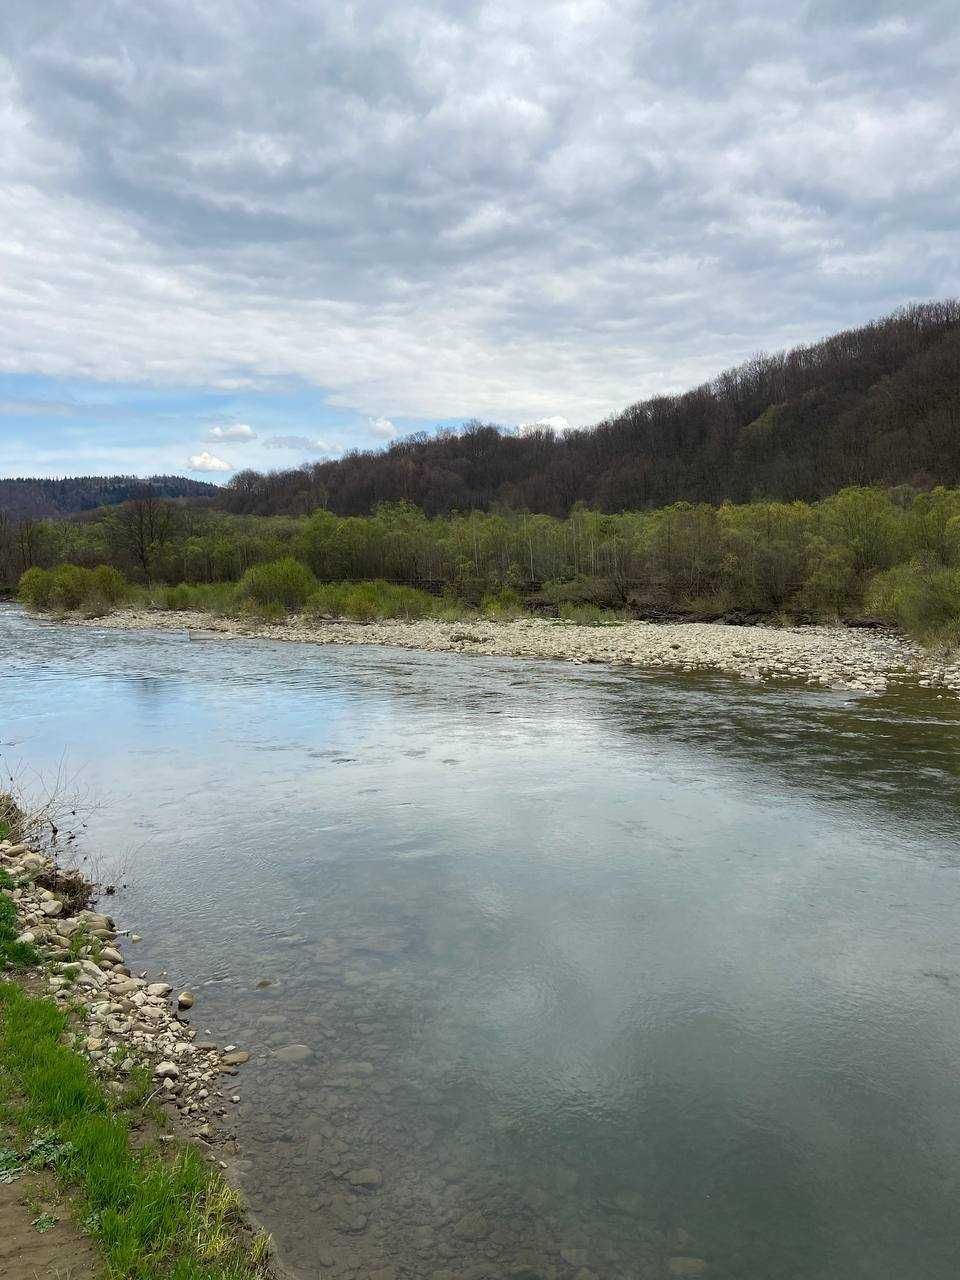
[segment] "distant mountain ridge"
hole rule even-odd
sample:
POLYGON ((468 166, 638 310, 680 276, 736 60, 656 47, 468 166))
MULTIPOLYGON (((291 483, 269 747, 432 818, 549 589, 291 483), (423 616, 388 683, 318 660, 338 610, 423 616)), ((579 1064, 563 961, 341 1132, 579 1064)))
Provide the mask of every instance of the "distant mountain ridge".
POLYGON ((0 511, 14 520, 67 516, 126 501, 148 486, 159 498, 212 497, 218 493, 217 485, 178 476, 163 475, 146 478, 118 475, 113 476, 84 476, 55 479, 41 478, 0 478, 0 511))
POLYGON ((301 513, 323 505, 339 515, 367 514, 380 502, 406 500, 433 514, 502 507, 562 516, 578 502, 608 512, 663 506, 678 501, 815 500, 849 485, 960 485, 960 301, 948 300, 907 307, 881 320, 784 353, 759 356, 688 392, 643 400, 592 428, 556 435, 548 431, 509 434, 492 425, 470 424, 461 431, 399 440, 382 452, 354 452, 340 459, 267 474, 239 472, 216 498, 231 511, 264 514, 301 513))

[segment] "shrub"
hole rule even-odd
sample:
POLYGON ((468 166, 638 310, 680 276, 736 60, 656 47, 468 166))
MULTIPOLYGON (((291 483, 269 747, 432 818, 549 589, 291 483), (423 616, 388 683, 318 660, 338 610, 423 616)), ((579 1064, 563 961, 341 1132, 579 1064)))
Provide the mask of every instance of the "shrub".
POLYGON ((317 588, 317 582, 312 572, 305 565, 289 556, 278 560, 253 566, 246 571, 238 586, 238 597, 258 607, 279 607, 285 610, 301 609, 317 588))
POLYGON ((321 585, 308 601, 307 610, 314 619, 333 618, 347 618, 364 622, 380 619, 403 619, 408 621, 430 616, 438 611, 439 602, 426 592, 380 580, 358 583, 340 582, 321 585))
POLYGON ((595 605, 585 604, 561 603, 558 609, 558 615, 561 620, 581 625, 600 625, 608 620, 607 615, 595 605))
POLYGON ((114 605, 123 599, 127 592, 127 584, 123 576, 117 569, 107 565, 99 565, 91 573, 91 589, 110 605, 114 605))
POLYGON ((960 637, 960 570, 927 565, 921 561, 912 561, 877 574, 870 582, 865 595, 865 604, 868 610, 922 639, 960 637))
POLYGON ((62 610, 76 610, 92 587, 92 571, 73 564, 62 564, 53 570, 53 581, 50 602, 52 607, 62 610))
POLYGON ((519 617, 523 612, 521 599, 515 590, 508 587, 503 587, 496 593, 489 593, 484 596, 481 602, 481 612, 491 620, 507 621, 519 617))
POLYGON ((21 602, 33 609, 42 610, 50 606, 53 584, 53 575, 51 571, 34 567, 25 571, 20 578, 18 588, 18 597, 21 602))
POLYGON ((185 584, 180 584, 174 587, 168 587, 164 589, 162 596, 163 608, 170 611, 179 611, 188 610, 193 607, 193 598, 189 587, 185 584))

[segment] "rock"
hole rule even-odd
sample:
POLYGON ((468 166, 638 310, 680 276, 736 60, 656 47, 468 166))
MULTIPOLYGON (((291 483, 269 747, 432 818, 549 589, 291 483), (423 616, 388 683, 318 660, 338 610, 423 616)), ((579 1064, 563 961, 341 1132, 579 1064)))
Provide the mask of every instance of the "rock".
POLYGON ((330 1213, 336 1226, 339 1231, 350 1234, 362 1232, 367 1224, 368 1216, 362 1205, 354 1198, 342 1195, 336 1195, 330 1205, 330 1213))
POLYGON ((274 985, 274 980, 264 978, 257 981, 255 985, 257 990, 262 990, 274 985))
POLYGON ((177 1004, 180 1009, 189 1009, 194 1005, 195 1001, 194 995, 188 990, 184 990, 177 996, 177 1004))
POLYGON ((239 1104, 241 1101, 241 1097, 238 1095, 233 1095, 230 1100, 232 1104, 239 1104))
POLYGON ((480 1211, 463 1216, 454 1226, 454 1234, 462 1239, 472 1241, 483 1239, 490 1231, 490 1224, 480 1211))
POLYGON ((383 1182, 382 1174, 378 1169, 370 1167, 352 1170, 346 1174, 347 1179, 352 1185, 366 1189, 375 1189, 381 1187, 383 1182))
POLYGON ((675 1277, 698 1276, 704 1274, 707 1265, 704 1259, 686 1256, 675 1256, 670 1259, 668 1265, 669 1275, 675 1277))
MULTIPOLYGON (((221 1060, 222 1064, 228 1067, 232 1067, 245 1064, 250 1059, 250 1053, 242 1050, 236 1050, 225 1053, 221 1060)), ((204 1045, 199 1047, 205 1048, 208 1046, 204 1045)), ((213 1044, 209 1048, 216 1048, 213 1044)))
POLYGON ((129 935, 131 943, 138 943, 142 941, 142 939, 140 935, 133 933, 129 935))
POLYGON ((177 1065, 171 1061, 162 1061, 156 1067, 154 1072, 155 1078, 175 1080, 179 1078, 180 1072, 177 1065))
POLYGON ((313 1052, 308 1046, 301 1044, 293 1044, 274 1051, 273 1056, 280 1061, 293 1064, 303 1063, 310 1060, 313 1056, 313 1052))
POLYGON ((147 995, 164 997, 169 996, 172 992, 172 985, 162 982, 158 982, 147 985, 146 989, 147 995))
POLYGON ((106 946, 100 949, 100 960, 108 960, 115 964, 122 964, 123 960, 122 954, 113 947, 106 946))
POLYGON ((44 916, 51 918, 61 915, 63 911, 63 904, 56 900, 51 900, 42 902, 40 909, 44 916))

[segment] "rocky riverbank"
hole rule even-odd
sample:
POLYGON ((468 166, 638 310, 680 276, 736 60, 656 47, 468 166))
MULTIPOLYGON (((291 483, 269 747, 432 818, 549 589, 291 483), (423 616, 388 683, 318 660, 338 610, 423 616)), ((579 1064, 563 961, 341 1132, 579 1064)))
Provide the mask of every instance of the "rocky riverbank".
POLYGON ((0 840, 0 869, 6 873, 4 891, 15 903, 20 930, 17 941, 35 947, 42 963, 36 974, 56 1003, 74 1011, 74 1048, 87 1058, 108 1091, 121 1098, 131 1090, 168 1105, 178 1119, 178 1129, 208 1147, 229 1135, 220 1121, 227 1115, 224 1080, 250 1057, 246 1050, 199 1041, 182 1014, 194 1004, 193 994, 184 990, 175 996, 170 983, 131 971, 120 948, 127 942, 134 946, 139 937, 118 930, 112 917, 88 907, 94 889, 79 873, 61 870, 50 858, 28 846, 0 840))
POLYGON ((829 626, 781 627, 698 623, 651 623, 638 621, 612 625, 584 626, 537 618, 500 623, 482 619, 454 622, 431 620, 412 622, 388 621, 365 624, 343 621, 314 622, 295 616, 281 623, 259 623, 246 619, 177 611, 122 610, 94 621, 70 619, 80 624, 109 628, 171 631, 212 638, 245 636, 321 644, 374 644, 432 651, 632 666, 649 670, 719 671, 757 682, 776 680, 799 682, 831 689, 878 693, 894 682, 909 682, 955 694, 960 692, 960 659, 940 657, 902 636, 887 631, 829 626))

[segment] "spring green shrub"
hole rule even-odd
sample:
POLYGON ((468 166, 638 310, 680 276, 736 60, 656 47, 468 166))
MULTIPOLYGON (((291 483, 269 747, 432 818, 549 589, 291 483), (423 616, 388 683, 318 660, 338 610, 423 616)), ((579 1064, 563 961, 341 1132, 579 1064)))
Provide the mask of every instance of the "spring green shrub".
POLYGON ((558 608, 558 615, 561 620, 579 625, 590 625, 594 626, 603 624, 608 618, 596 605, 586 604, 561 603, 558 608))
POLYGON ((509 587, 502 587, 498 592, 485 594, 481 602, 481 611, 487 618, 497 621, 507 621, 517 618, 523 613, 522 602, 516 591, 509 587))
POLYGON ((53 572, 35 566, 26 570, 20 577, 18 588, 18 599, 28 607, 39 610, 47 609, 50 605, 53 586, 53 572))
POLYGON ((85 596, 92 590, 92 571, 73 564, 61 564, 54 569, 50 603, 53 608, 66 611, 78 610, 85 596))
POLYGON ((247 570, 237 588, 238 598, 258 608, 279 608, 290 611, 300 609, 317 589, 317 581, 310 569, 292 557, 285 557, 278 560, 256 565, 247 570))
POLYGON ((898 565, 876 575, 869 583, 865 597, 866 609, 921 638, 960 638, 960 569, 940 567, 915 560, 906 564, 898 565))
POLYGON ((103 564, 93 569, 91 573, 91 590, 109 605, 116 605, 125 597, 127 590, 127 584, 122 574, 116 569, 111 566, 103 564))
POLYGON ((401 619, 409 621, 431 616, 439 610, 440 602, 426 592, 379 580, 357 583, 342 582, 323 584, 313 594, 307 604, 307 612, 313 619, 345 618, 365 622, 390 619, 401 619))

